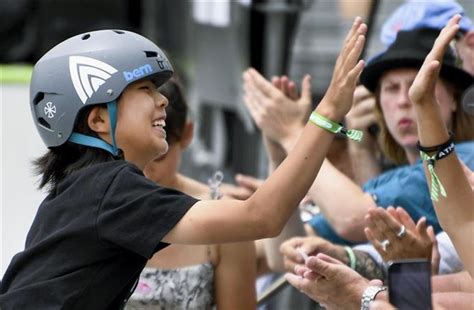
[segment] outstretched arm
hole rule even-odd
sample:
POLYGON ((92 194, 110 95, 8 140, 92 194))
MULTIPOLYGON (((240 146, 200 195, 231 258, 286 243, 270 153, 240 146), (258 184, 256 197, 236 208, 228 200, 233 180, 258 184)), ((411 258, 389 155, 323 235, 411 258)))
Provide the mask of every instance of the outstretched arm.
MULTIPOLYGON (((284 161, 253 195, 245 201, 200 201, 186 213, 178 223, 165 237, 162 241, 170 243, 217 243, 243 241, 275 236, 279 233, 295 208, 307 192, 318 172, 334 137, 332 133, 314 124, 307 124, 293 150, 284 161)), ((355 85, 364 65, 364 61, 358 61, 365 39, 364 35, 368 27, 357 18, 347 37, 340 55, 337 60, 332 80, 327 92, 316 110, 317 113, 337 122, 341 121, 350 108, 355 85)), ((255 70, 251 69, 245 72, 245 78, 252 79, 260 79, 255 70)))
MULTIPOLYGON (((439 200, 433 201, 437 215, 442 226, 450 237, 471 276, 474 275, 474 253, 472 249, 474 245, 473 233, 474 229, 474 194, 463 171, 460 162, 454 152, 444 158, 436 161, 434 170, 446 191, 447 197, 440 195, 439 200)), ((442 119, 439 106, 435 98, 435 84, 438 79, 443 55, 459 29, 458 24, 461 16, 456 14, 448 23, 435 42, 431 51, 427 56, 410 89, 409 94, 411 100, 414 104, 417 116, 419 138, 421 146, 428 147, 439 145, 446 142, 449 138, 448 131, 442 119)), ((425 172, 432 191, 432 174, 425 168, 425 172)))

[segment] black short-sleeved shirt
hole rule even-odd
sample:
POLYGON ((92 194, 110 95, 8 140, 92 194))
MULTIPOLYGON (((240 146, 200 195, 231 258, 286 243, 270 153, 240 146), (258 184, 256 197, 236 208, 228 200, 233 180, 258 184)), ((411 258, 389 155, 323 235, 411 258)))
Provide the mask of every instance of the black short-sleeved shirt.
POLYGON ((114 161, 94 165, 80 170, 67 177, 57 186, 57 190, 46 198, 40 206, 27 237, 25 249, 13 258, 2 280, 0 292, 0 306, 1 310, 18 309, 118 309, 128 296, 147 260, 156 252, 167 245, 160 242, 197 200, 177 191, 161 187, 144 177, 141 171, 135 166, 124 161, 114 161))

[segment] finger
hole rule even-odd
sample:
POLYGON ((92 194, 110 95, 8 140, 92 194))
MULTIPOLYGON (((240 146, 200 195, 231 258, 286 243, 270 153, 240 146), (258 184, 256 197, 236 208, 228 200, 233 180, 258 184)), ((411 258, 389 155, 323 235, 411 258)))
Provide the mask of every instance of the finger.
POLYGON ((392 206, 389 206, 386 210, 389 215, 394 218, 397 222, 401 223, 401 221, 397 212, 396 213, 396 209, 392 206))
POLYGON ((416 232, 416 225, 415 223, 409 214, 403 208, 399 207, 398 206, 396 210, 398 214, 402 224, 405 225, 405 226, 407 230, 412 232, 416 232))
POLYGON ((363 35, 359 35, 354 43, 354 45, 350 51, 348 55, 346 60, 345 65, 347 69, 348 70, 352 69, 357 63, 363 49, 365 42, 365 38, 363 35))
POLYGON ((384 226, 386 231, 386 235, 391 239, 389 240, 396 239, 397 237, 397 233, 401 231, 402 224, 397 221, 393 216, 391 216, 389 212, 383 209, 379 208, 376 212, 380 220, 384 221, 384 226))
POLYGON ((335 272, 334 269, 334 264, 330 263, 319 258, 319 255, 323 255, 322 254, 318 254, 318 256, 314 256, 310 257, 306 262, 306 267, 310 268, 309 269, 325 278, 330 279, 332 278, 335 272))
POLYGON ((258 179, 251 176, 241 174, 237 174, 235 177, 236 182, 241 186, 246 188, 255 192, 263 182, 263 180, 258 179))
POLYGON ((304 274, 308 271, 309 271, 311 270, 306 267, 307 266, 301 265, 296 265, 294 269, 294 273, 300 276, 304 276, 304 274))
POLYGON ((289 85, 289 80, 287 76, 283 75, 281 79, 281 85, 280 89, 283 93, 285 96, 289 96, 289 89, 288 83, 289 85))
POLYGON ((359 61, 356 65, 348 74, 348 83, 352 84, 350 85, 355 85, 361 74, 365 66, 365 64, 364 60, 359 60, 359 61))
POLYGON ((431 51, 427 57, 431 61, 432 59, 436 59, 441 60, 449 43, 453 40, 456 34, 459 30, 459 26, 458 24, 461 18, 461 17, 458 13, 448 21, 447 25, 443 28, 435 42, 433 47, 431 51))
POLYGON ((248 71, 250 77, 253 82, 254 86, 258 89, 263 93, 263 95, 273 98, 275 98, 279 93, 278 89, 276 88, 257 71, 253 68, 250 68, 248 71))
POLYGON ((426 232, 427 226, 427 221, 425 217, 423 217, 419 219, 416 226, 416 230, 419 236, 426 239, 429 238, 426 232))
POLYGON ((344 46, 348 45, 351 40, 352 40, 354 36, 356 36, 358 30, 360 25, 362 24, 362 18, 358 17, 357 16, 354 20, 354 21, 351 28, 346 36, 344 40, 344 46))
POLYGON ((285 258, 294 264, 298 263, 300 264, 304 263, 304 260, 296 249, 300 247, 302 243, 302 240, 293 238, 289 240, 282 243, 280 247, 280 251, 285 258))
POLYGON ((382 255, 382 258, 385 254, 385 252, 379 241, 375 238, 370 228, 365 228, 364 231, 365 234, 370 243, 371 243, 378 252, 378 253, 382 255))
POLYGON ((305 293, 309 292, 314 284, 314 281, 305 278, 291 273, 286 273, 285 275, 285 279, 293 286, 298 290, 301 292, 305 293))
POLYGON ((251 196, 252 192, 245 188, 240 187, 230 184, 223 183, 220 188, 221 188, 223 194, 232 198, 240 200, 244 200, 251 196))
POLYGON ((318 258, 326 262, 333 264, 340 265, 344 265, 343 263, 335 258, 332 257, 328 255, 323 253, 319 253, 318 255, 317 253, 317 258, 318 258))
POLYGON ((288 94, 289 98, 293 100, 297 100, 299 99, 298 92, 296 85, 297 84, 293 81, 289 81, 288 86, 288 94))
POLYGON ((374 117, 375 115, 375 110, 376 104, 375 99, 372 95, 368 97, 364 98, 359 98, 359 100, 358 101, 354 100, 354 104, 352 108, 351 109, 351 116, 355 116, 360 117, 369 116, 374 117))
POLYGON ((302 97, 305 101, 306 102, 310 102, 312 101, 311 84, 311 76, 307 74, 306 74, 302 81, 302 88, 301 99, 302 97))
POLYGON ((277 76, 273 76, 271 80, 273 86, 276 88, 280 89, 281 87, 281 79, 277 76))
POLYGON ((350 127, 355 129, 366 130, 372 125, 377 123, 377 118, 375 114, 376 113, 370 113, 370 112, 360 116, 352 115, 348 118, 348 122, 350 122, 350 127))
POLYGON ((309 270, 310 271, 306 271, 303 275, 303 277, 311 281, 314 281, 320 279, 321 277, 320 275, 314 272, 309 270))
POLYGON ((387 226, 383 220, 379 217, 377 207, 377 209, 369 211, 369 219, 370 223, 369 227, 376 238, 380 241, 387 239, 389 239, 389 233, 387 233, 389 228, 387 226))
POLYGON ((365 87, 362 85, 358 85, 360 86, 357 86, 354 92, 354 101, 355 103, 359 103, 369 98, 373 98, 374 97, 372 93, 365 87))
POLYGON ((288 272, 293 272, 296 265, 301 264, 301 262, 298 262, 298 263, 291 260, 287 259, 287 257, 283 257, 284 267, 288 272))

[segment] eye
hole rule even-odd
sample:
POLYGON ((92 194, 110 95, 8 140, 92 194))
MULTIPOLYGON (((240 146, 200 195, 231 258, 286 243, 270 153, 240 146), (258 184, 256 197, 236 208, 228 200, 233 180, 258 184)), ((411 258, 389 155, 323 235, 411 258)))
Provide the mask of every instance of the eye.
POLYGON ((384 91, 388 92, 392 92, 397 90, 398 88, 399 87, 395 84, 389 84, 383 87, 384 91))
POLYGON ((150 86, 148 85, 143 85, 138 88, 140 89, 146 89, 144 90, 150 89, 150 86))

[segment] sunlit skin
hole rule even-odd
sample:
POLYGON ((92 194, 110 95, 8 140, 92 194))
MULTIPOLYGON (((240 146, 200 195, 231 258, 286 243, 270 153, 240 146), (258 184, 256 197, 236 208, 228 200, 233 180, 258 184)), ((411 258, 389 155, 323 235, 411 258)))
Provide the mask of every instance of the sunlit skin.
MULTIPOLYGON (((115 134, 116 142, 117 146, 123 151, 125 159, 133 163, 143 170, 146 164, 167 152, 168 146, 166 139, 166 132, 164 128, 166 115, 165 109, 168 104, 168 100, 163 95, 159 93, 153 81, 149 80, 140 80, 129 85, 123 92, 118 101, 117 110, 117 122, 115 134)), ((89 117, 89 124, 99 135, 103 139, 110 143, 111 141, 109 122, 109 116, 106 107, 96 107, 89 117)))
MULTIPOLYGON (((414 107, 408 96, 408 91, 413 82, 418 71, 415 69, 401 68, 391 70, 384 74, 381 79, 380 90, 380 103, 386 125, 390 133, 398 144, 404 149, 410 163, 414 163, 418 158, 418 152, 416 149, 416 143, 418 140, 418 135, 416 121, 416 117, 414 107)), ((435 94, 441 109, 442 118, 446 125, 451 129, 452 115, 456 108, 456 104, 453 93, 446 85, 443 81, 437 81, 435 94)))

